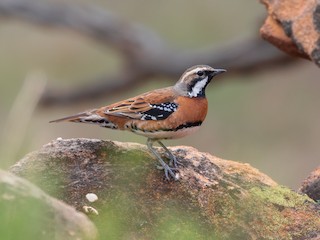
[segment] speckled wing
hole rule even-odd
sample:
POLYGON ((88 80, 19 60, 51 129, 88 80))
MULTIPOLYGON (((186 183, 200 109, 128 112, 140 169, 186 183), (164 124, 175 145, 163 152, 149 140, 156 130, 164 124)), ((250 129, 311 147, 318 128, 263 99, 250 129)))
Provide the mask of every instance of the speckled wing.
POLYGON ((174 101, 175 97, 175 94, 172 88, 166 88, 148 92, 143 94, 136 97, 121 101, 98 110, 101 115, 102 111, 104 115, 123 117, 132 119, 143 120, 162 120, 166 118, 171 114, 177 110, 178 106, 174 101))

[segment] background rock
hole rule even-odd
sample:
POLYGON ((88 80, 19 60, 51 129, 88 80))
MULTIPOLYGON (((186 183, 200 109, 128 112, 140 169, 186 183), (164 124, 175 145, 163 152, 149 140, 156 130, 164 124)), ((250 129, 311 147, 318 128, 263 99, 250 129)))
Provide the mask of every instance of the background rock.
POLYGON ((248 165, 220 159, 205 153, 201 153, 190 147, 175 147, 170 149, 184 163, 180 170, 180 181, 165 181, 163 172, 155 168, 156 161, 152 160, 144 145, 87 139, 76 139, 64 140, 60 139, 45 145, 41 150, 31 153, 10 169, 11 171, 32 181, 51 194, 74 206, 79 210, 85 207, 92 207, 98 212, 89 214, 96 224, 102 239, 114 238, 121 239, 147 239, 154 238, 205 239, 217 237, 219 239, 310 239, 320 236, 320 221, 319 206, 306 196, 300 195, 276 184, 272 179, 248 165), (85 199, 86 193, 95 193, 98 197, 98 201, 91 203, 85 199))
POLYGON ((60 201, 49 196, 32 184, 27 181, 7 172, 0 170, 0 217, 1 221, 0 228, 0 239, 12 239, 16 240, 21 239, 77 239, 97 239, 97 234, 96 229, 92 222, 83 214, 78 212, 73 208, 60 201))
POLYGON ((302 193, 306 194, 311 198, 314 200, 319 202, 320 200, 320 167, 319 167, 313 171, 304 181, 302 184, 301 188, 298 190, 302 193))
POLYGON ((262 0, 260 1, 266 5, 268 11, 268 15, 263 26, 260 30, 261 36, 282 50, 290 54, 310 59, 320 67, 320 38, 319 34, 320 30, 320 5, 319 1, 291 0, 262 0))

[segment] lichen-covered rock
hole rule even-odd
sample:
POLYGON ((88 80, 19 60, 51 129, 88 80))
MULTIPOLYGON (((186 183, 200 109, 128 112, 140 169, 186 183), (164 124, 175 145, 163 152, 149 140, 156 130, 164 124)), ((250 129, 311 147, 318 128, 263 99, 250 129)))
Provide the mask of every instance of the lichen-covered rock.
POLYGON ((303 182, 302 185, 299 190, 302 193, 306 194, 311 198, 319 203, 320 201, 320 167, 319 167, 313 171, 303 182))
POLYGON ((0 239, 54 239, 58 240, 63 239, 67 240, 92 239, 97 239, 97 232, 95 227, 91 221, 82 213, 76 211, 73 207, 69 206, 62 202, 49 196, 37 187, 26 180, 20 178, 10 173, 0 170, 0 239))
POLYGON ((319 36, 320 28, 320 1, 312 0, 307 1, 303 0, 261 0, 262 3, 266 5, 268 11, 268 15, 263 26, 260 30, 261 36, 282 50, 290 54, 310 59, 320 67, 320 34, 319 36))
POLYGON ((164 173, 156 168, 156 162, 148 152, 146 147, 138 144, 86 139, 76 139, 64 140, 60 139, 47 144, 41 149, 28 155, 14 166, 11 171, 32 181, 51 194, 74 206, 80 210, 86 211, 97 225, 101 239, 216 239, 274 239, 311 239, 320 235, 320 217, 318 205, 306 196, 298 194, 284 187, 279 186, 270 178, 249 165, 221 159, 206 153, 202 153, 191 147, 174 147, 170 148, 183 164, 180 168, 180 180, 167 182, 164 178, 164 173), (98 199, 91 203, 86 197, 88 193, 95 194, 98 199))

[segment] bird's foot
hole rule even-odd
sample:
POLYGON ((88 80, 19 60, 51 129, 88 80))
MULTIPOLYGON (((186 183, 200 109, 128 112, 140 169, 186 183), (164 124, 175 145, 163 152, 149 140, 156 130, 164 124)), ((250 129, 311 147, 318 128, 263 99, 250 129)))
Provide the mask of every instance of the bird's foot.
POLYGON ((169 155, 170 162, 169 160, 169 166, 174 166, 174 168, 178 168, 179 165, 183 165, 182 162, 177 159, 176 156, 175 157, 172 153, 170 157, 169 155))
POLYGON ((164 169, 166 179, 169 181, 172 179, 169 177, 171 177, 176 181, 180 180, 179 179, 179 174, 177 168, 173 168, 166 164, 167 165, 163 166, 163 171, 164 169))
POLYGON ((165 166, 161 165, 156 165, 157 169, 162 170, 164 170, 165 174, 165 176, 166 180, 170 181, 172 177, 175 181, 179 180, 178 168, 172 167, 170 167, 170 166, 166 164, 165 166))
POLYGON ((166 179, 169 181, 172 180, 169 178, 172 178, 177 181, 178 180, 179 180, 178 170, 177 166, 178 167, 177 161, 176 159, 170 151, 159 141, 158 142, 164 149, 169 156, 170 162, 172 161, 172 164, 174 167, 169 166, 162 158, 158 152, 152 147, 153 141, 154 140, 148 139, 147 144, 147 145, 149 149, 154 155, 158 160, 160 164, 161 165, 156 167, 159 169, 159 167, 161 168, 160 169, 164 170, 166 179))

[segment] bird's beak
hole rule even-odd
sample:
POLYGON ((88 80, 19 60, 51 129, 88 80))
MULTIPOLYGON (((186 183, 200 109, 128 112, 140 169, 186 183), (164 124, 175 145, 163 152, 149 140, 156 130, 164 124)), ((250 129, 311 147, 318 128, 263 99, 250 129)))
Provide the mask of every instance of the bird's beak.
POLYGON ((227 71, 224 69, 215 69, 211 71, 210 70, 209 77, 210 75, 210 79, 217 75, 218 75, 227 71))
POLYGON ((215 76, 219 74, 226 72, 226 70, 224 69, 214 69, 213 73, 211 74, 214 76, 215 76))

